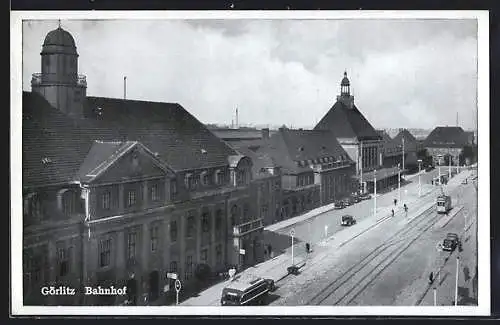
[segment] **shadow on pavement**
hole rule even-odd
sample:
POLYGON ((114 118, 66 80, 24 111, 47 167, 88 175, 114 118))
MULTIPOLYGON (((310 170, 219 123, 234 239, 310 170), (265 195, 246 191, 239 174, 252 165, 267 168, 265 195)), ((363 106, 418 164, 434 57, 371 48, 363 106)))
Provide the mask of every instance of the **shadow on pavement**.
MULTIPOLYGON (((268 249, 269 245, 271 245, 271 251, 274 257, 280 254, 285 252, 287 249, 291 247, 291 237, 288 235, 280 234, 272 231, 264 230, 263 236, 264 240, 264 248, 268 249)), ((297 244, 303 242, 298 238, 294 236, 294 244, 297 244)), ((269 256, 269 252, 267 252, 266 256, 269 256)))
POLYGON ((439 285, 441 285, 445 280, 449 274, 449 272, 446 272, 441 278, 441 282, 440 280, 439 285))
POLYGON ((270 304, 275 301, 279 299, 280 297, 280 296, 274 293, 269 293, 265 301, 266 306, 267 305, 270 304))

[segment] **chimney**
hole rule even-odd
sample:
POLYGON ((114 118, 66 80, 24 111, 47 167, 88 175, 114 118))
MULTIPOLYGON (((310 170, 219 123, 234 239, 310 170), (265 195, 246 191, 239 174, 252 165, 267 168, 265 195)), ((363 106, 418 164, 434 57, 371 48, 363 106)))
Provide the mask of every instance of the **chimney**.
POLYGON ((127 77, 125 75, 124 77, 124 99, 126 99, 126 81, 127 77))
POLYGON ((263 128, 261 131, 262 140, 263 139, 269 139, 270 134, 268 133, 270 132, 269 129, 270 128, 263 128))

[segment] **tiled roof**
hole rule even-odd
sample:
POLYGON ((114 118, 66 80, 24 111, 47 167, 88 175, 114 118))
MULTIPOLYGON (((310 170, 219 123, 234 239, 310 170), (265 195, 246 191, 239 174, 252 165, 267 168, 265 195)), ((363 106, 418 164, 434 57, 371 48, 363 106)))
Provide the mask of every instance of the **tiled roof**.
POLYGON ((467 137, 465 133, 461 127, 450 127, 437 127, 429 134, 424 143, 424 147, 445 148, 459 148, 465 146, 467 143, 467 137))
POLYGON ((275 162, 278 166, 282 167, 285 172, 290 172, 295 173, 310 170, 310 167, 298 167, 296 162, 321 158, 334 157, 338 160, 342 156, 346 160, 350 160, 349 156, 338 142, 332 132, 320 130, 300 130, 280 129, 277 133, 273 134, 257 151, 257 153, 266 153, 273 158, 275 162))
POLYGON ((359 140, 368 139, 380 139, 379 135, 376 132, 373 127, 354 104, 352 108, 347 107, 342 101, 337 101, 318 123, 313 130, 330 130, 334 132, 338 138, 358 138, 359 140))
POLYGON ((253 162, 252 169, 253 179, 259 179, 266 178, 272 175, 267 171, 267 168, 273 168, 277 166, 272 157, 268 153, 264 152, 256 152, 244 146, 240 146, 242 147, 235 148, 239 153, 250 158, 253 162))
POLYGON ((227 165, 229 156, 237 154, 234 150, 214 135, 200 122, 178 104, 160 103, 93 97, 88 97, 85 109, 86 119, 71 119, 53 107, 42 97, 35 93, 23 92, 23 185, 27 186, 44 185, 74 180, 80 167, 91 148, 95 140, 108 141, 139 141, 154 153, 158 153, 158 158, 175 171, 227 165))
POLYGON ((400 145, 401 145, 404 137, 404 141, 405 151, 415 151, 417 148, 418 142, 416 138, 407 130, 403 129, 394 137, 394 141, 400 145))
POLYGON ((382 144, 386 155, 399 151, 399 144, 394 141, 388 134, 385 130, 376 130, 377 134, 382 138, 382 144))

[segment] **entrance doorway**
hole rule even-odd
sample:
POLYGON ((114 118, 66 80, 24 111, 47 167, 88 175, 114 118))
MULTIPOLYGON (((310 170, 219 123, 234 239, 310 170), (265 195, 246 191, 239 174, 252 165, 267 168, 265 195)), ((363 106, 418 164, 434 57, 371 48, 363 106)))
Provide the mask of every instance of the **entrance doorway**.
POLYGON ((155 270, 150 273, 149 278, 150 297, 150 301, 154 301, 158 299, 159 295, 159 272, 155 270))

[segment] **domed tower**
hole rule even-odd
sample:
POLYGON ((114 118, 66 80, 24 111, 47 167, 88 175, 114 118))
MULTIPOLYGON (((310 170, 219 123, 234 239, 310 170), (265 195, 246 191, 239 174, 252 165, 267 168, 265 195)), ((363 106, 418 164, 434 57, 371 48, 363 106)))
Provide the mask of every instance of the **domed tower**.
POLYGON ((76 50, 75 42, 71 34, 59 26, 58 28, 49 32, 46 36, 43 45, 41 55, 41 73, 37 73, 33 74, 31 84, 33 92, 37 92, 44 96, 46 100, 59 110, 73 117, 79 118, 83 117, 83 103, 86 96, 86 77, 82 75, 78 75, 78 54, 76 50))
POLYGON ((347 72, 344 72, 344 76, 341 82, 341 89, 340 96, 337 96, 337 101, 340 101, 350 108, 353 108, 354 104, 354 97, 350 95, 350 82, 347 76, 347 72))

